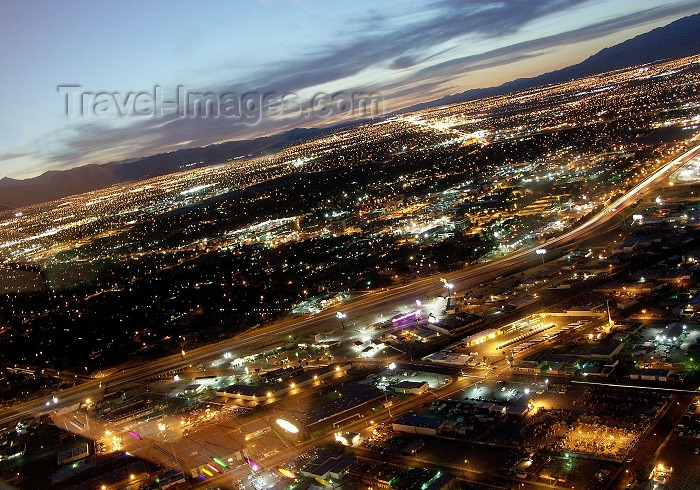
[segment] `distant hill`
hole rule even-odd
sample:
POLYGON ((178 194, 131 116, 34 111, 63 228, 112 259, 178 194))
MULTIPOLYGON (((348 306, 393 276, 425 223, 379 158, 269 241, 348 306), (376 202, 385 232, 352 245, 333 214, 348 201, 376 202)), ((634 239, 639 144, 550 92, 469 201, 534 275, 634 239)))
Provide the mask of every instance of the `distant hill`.
POLYGON ((516 79, 496 87, 473 89, 461 93, 450 95, 428 102, 417 104, 396 112, 404 113, 436 106, 462 102, 497 95, 524 90, 537 86, 560 83, 570 80, 627 67, 667 59, 674 59, 700 53, 700 12, 675 21, 665 26, 657 28, 611 47, 605 48, 578 64, 531 78, 516 79))
POLYGON ((316 137, 339 127, 330 128, 299 128, 275 135, 248 140, 234 141, 197 148, 187 149, 119 162, 112 162, 104 164, 92 164, 59 171, 49 171, 31 179, 19 180, 6 177, 0 180, 0 210, 50 201, 71 195, 78 194, 124 182, 135 181, 188 169, 222 163, 236 157, 277 150, 298 141, 316 137))
MULTIPOLYGON (((354 121, 329 128, 302 128, 275 135, 249 140, 235 141, 198 148, 180 150, 126 161, 82 166, 67 170, 47 172, 35 178, 20 180, 8 178, 0 179, 0 210, 7 207, 19 207, 52 200, 105 187, 117 183, 140 180, 146 178, 176 172, 188 168, 222 163, 232 158, 280 149, 295 142, 329 133, 343 127, 347 127, 362 122, 354 121)), ((695 14, 678 20, 601 51, 578 64, 532 78, 518 79, 496 87, 475 89, 419 104, 397 111, 402 113, 439 105, 455 103, 522 90, 536 86, 557 83, 625 67, 665 59, 673 59, 700 53, 700 14, 695 14)))

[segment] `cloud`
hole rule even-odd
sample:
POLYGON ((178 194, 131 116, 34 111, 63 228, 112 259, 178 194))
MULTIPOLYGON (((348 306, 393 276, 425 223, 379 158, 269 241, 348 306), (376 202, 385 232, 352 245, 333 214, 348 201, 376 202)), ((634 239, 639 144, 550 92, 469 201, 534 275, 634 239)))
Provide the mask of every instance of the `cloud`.
POLYGON ((29 156, 33 153, 26 151, 24 152, 12 152, 0 153, 0 162, 5 161, 7 161, 28 156, 29 156))
MULTIPOLYGON (((501 1, 461 2, 440 1, 425 5, 417 21, 392 25, 389 15, 375 9, 368 12, 366 17, 356 19, 350 27, 355 34, 302 57, 263 66, 255 72, 237 80, 202 88, 202 92, 242 94, 252 90, 285 94, 340 81, 354 86, 338 87, 348 90, 356 89, 357 82, 349 82, 373 67, 384 66, 394 70, 395 78, 374 80, 368 77, 368 87, 358 87, 367 92, 380 92, 394 105, 404 102, 404 106, 423 100, 440 97, 451 80, 470 71, 505 65, 537 56, 551 48, 591 39, 651 21, 686 12, 689 4, 670 4, 602 21, 583 28, 576 29, 430 65, 431 61, 453 49, 445 46, 450 42, 457 44, 467 35, 489 40, 517 33, 526 25, 544 16, 576 7, 586 2, 582 0, 505 0, 501 1)), ((243 139, 314 123, 335 122, 318 120, 296 121, 287 119, 265 120, 253 126, 222 118, 186 118, 170 115, 157 118, 136 117, 117 128, 108 121, 83 121, 71 124, 70 128, 45 136, 56 143, 44 145, 37 153, 52 166, 60 167, 140 156, 174 149, 181 145, 195 147, 232 139, 243 139)))
MULTIPOLYGON (((514 32, 533 19, 581 3, 573 0, 544 0, 536 2, 535 6, 528 0, 474 2, 437 2, 426 5, 422 20, 390 29, 386 27, 388 16, 376 10, 370 12, 366 18, 356 19, 355 28, 361 27, 360 35, 309 54, 305 57, 266 66, 246 78, 202 89, 202 92, 243 94, 252 89, 284 94, 353 77, 370 67, 382 64, 409 68, 419 63, 424 63, 448 50, 432 53, 425 52, 446 41, 471 33, 477 33, 492 37, 514 32)), ((166 116, 158 119, 137 119, 127 127, 112 129, 104 122, 83 122, 72 126, 70 130, 54 135, 63 143, 62 148, 41 152, 55 165, 70 165, 80 162, 94 162, 108 152, 115 154, 122 151, 125 158, 162 151, 186 141, 190 147, 251 135, 258 135, 263 131, 285 130, 294 126, 288 121, 278 121, 278 128, 271 120, 253 127, 235 123, 227 119, 200 118, 194 119, 166 116)), ((392 90, 407 83, 377 81, 376 87, 363 87, 364 90, 392 90)), ((408 95, 404 89, 393 95, 408 95)), ((422 96, 434 94, 422 90, 422 96)))
POLYGON ((556 47, 585 41, 605 36, 612 33, 674 14, 686 11, 688 7, 684 5, 668 5, 633 13, 592 24, 588 26, 553 35, 530 40, 514 44, 475 55, 458 58, 430 66, 415 72, 415 78, 461 76, 467 71, 505 65, 521 60, 540 55, 543 51, 556 47))

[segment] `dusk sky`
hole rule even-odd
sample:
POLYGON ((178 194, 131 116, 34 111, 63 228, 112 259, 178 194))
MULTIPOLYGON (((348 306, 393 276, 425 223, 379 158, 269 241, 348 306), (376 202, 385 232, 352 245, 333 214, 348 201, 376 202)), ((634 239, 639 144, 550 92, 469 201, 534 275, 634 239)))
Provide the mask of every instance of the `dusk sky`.
POLYGON ((229 92, 296 93, 302 102, 318 93, 357 92, 381 94, 386 112, 473 88, 493 86, 520 77, 529 77, 576 63, 604 48, 700 10, 700 1, 599 0, 583 1, 556 0, 432 2, 423 1, 313 2, 242 1, 238 2, 103 2, 2 0, 0 10, 0 177, 26 178, 54 170, 263 135, 298 127, 321 126, 336 120, 271 117, 253 125, 222 118, 183 118, 171 113, 157 116, 104 116, 68 117, 65 113, 65 96, 58 92, 57 85, 80 85, 85 91, 114 93, 149 92, 159 85, 167 99, 172 97, 178 84, 191 91, 229 92))

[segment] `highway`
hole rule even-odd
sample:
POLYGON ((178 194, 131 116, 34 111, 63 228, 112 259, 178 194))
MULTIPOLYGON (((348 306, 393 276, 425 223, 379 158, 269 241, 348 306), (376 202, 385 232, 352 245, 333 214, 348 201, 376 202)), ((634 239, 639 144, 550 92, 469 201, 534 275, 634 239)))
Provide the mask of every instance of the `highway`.
POLYGON ((434 296, 445 291, 438 277, 443 277, 461 289, 483 282, 487 282, 497 277, 522 270, 531 265, 536 265, 540 259, 535 254, 536 249, 543 248, 550 250, 572 247, 597 234, 609 220, 639 198, 641 194, 700 152, 700 144, 664 165, 625 194, 576 228, 536 246, 517 251, 485 263, 450 273, 422 278, 405 285, 385 290, 371 292, 317 314, 301 318, 289 316, 279 321, 237 335, 233 338, 188 351, 185 356, 173 355, 145 364, 118 371, 99 379, 93 379, 55 394, 59 401, 50 407, 46 407, 47 399, 35 399, 0 411, 0 424, 5 425, 17 419, 41 414, 68 407, 85 399, 101 394, 105 386, 112 386, 152 377, 158 374, 197 364, 208 359, 222 355, 226 351, 238 352, 270 345, 272 339, 280 339, 288 335, 311 331, 321 332, 329 330, 329 326, 337 324, 336 312, 341 309, 355 317, 372 314, 391 304, 412 304, 417 297, 434 296))

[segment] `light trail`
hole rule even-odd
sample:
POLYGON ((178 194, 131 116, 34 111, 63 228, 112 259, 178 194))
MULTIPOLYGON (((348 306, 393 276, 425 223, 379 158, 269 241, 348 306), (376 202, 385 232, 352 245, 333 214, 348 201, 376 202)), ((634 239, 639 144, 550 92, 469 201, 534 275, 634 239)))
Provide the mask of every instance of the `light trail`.
MULTIPOLYGON (((232 339, 201 347, 188 352, 185 358, 177 354, 147 364, 126 369, 100 379, 95 379, 60 392, 60 404, 47 411, 44 399, 36 399, 1 411, 0 423, 6 424, 27 414, 36 415, 52 412, 56 409, 68 407, 79 402, 87 397, 102 393, 103 385, 113 387, 140 379, 146 379, 161 373, 179 369, 220 355, 229 350, 251 348, 268 343, 271 335, 281 338, 292 333, 327 325, 341 308, 346 311, 351 308, 358 314, 371 313, 377 306, 401 300, 414 302, 416 296, 444 289, 437 275, 423 278, 406 285, 387 290, 374 292, 304 319, 289 318, 261 327, 255 331, 243 332, 232 339)), ((472 268, 442 275, 452 283, 502 275, 523 265, 525 260, 536 253, 536 249, 566 245, 567 240, 591 231, 624 208, 628 202, 679 164, 700 152, 699 144, 663 166, 646 179, 591 218, 573 230, 536 246, 515 252, 472 268)))

